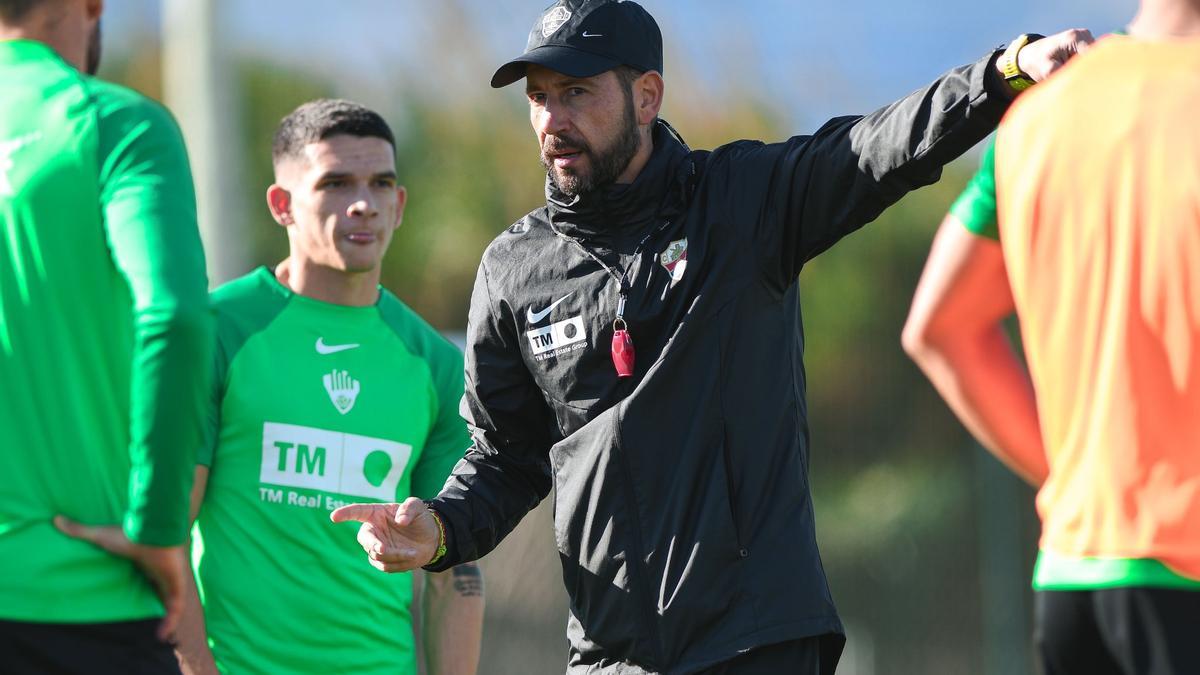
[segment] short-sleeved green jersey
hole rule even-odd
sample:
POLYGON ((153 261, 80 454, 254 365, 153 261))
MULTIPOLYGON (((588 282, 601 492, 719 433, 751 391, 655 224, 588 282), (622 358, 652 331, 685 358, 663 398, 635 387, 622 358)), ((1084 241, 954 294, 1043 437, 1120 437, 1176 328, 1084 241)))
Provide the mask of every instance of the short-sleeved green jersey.
POLYGON ((65 623, 144 619, 162 613, 154 592, 130 562, 58 533, 51 520, 58 513, 87 524, 122 524, 131 540, 154 545, 182 545, 187 535, 188 497, 208 386, 213 335, 191 177, 181 135, 167 110, 132 91, 82 75, 40 42, 0 40, 0 432, 4 437, 0 478, 0 619, 65 623))
POLYGON ((352 307, 329 304, 291 292, 264 267, 213 292, 219 335, 213 414, 214 441, 199 461, 211 467, 207 490, 198 519, 194 561, 213 653, 223 673, 416 673, 410 613, 412 582, 410 574, 381 574, 367 563, 355 538, 357 524, 331 524, 328 513, 345 502, 399 501, 412 496, 434 497, 470 443, 466 426, 457 411, 464 387, 461 352, 383 288, 376 306, 352 307))
POLYGON ((968 230, 978 235, 994 239, 999 239, 994 166, 995 137, 986 143, 979 168, 964 190, 952 205, 950 211, 968 230))

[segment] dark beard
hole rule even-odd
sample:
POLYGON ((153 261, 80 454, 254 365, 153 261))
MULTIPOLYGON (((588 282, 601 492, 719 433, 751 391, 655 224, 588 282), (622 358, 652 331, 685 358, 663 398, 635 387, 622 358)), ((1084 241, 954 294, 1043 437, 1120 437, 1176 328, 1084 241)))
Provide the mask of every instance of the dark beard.
POLYGON ((99 69, 101 58, 101 31, 100 22, 98 19, 88 40, 85 69, 88 75, 95 75, 99 69))
POLYGON ((613 184, 624 171, 639 149, 640 136, 631 95, 627 95, 627 103, 621 126, 611 147, 601 153, 596 153, 580 139, 564 136, 556 138, 555 146, 572 148, 591 159, 591 171, 584 174, 557 170, 543 149, 540 158, 549 178, 559 191, 572 198, 590 193, 613 184))

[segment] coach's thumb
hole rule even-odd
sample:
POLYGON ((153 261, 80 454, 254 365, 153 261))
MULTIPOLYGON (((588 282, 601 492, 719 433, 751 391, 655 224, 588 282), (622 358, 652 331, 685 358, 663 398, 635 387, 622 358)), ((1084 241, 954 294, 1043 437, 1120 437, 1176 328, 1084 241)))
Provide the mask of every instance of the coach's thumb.
POLYGON ((400 504, 395 514, 394 520, 398 526, 407 526, 413 523, 422 515, 428 511, 427 507, 421 499, 414 497, 410 497, 400 504))
POLYGON ((338 523, 352 521, 363 522, 367 522, 371 520, 374 515, 382 509, 386 508, 387 504, 353 503, 337 508, 330 513, 331 522, 338 523))

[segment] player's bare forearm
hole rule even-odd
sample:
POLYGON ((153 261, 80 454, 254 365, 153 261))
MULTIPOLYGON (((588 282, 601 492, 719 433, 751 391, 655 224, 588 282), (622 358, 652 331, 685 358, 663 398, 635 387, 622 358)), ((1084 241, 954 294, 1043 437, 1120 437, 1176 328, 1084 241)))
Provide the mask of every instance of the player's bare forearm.
MULTIPOLYGON (((176 655, 184 675, 219 675, 214 658, 208 646, 204 614, 193 574, 188 574, 186 580, 184 607, 176 637, 176 655)), ((194 524, 204 500, 209 472, 208 466, 198 465, 195 469, 189 512, 190 522, 194 524)))
POLYGON ((910 353, 951 409, 977 440, 1026 481, 1036 487, 1044 481, 1048 471, 1040 435, 1032 386, 1001 325, 993 330, 956 343, 931 343, 910 353))
POLYGON ((1011 345, 1002 322, 1015 311, 999 243, 973 234, 952 216, 947 216, 939 231, 917 289, 903 336, 904 347, 969 431, 997 457, 1035 487, 1043 483, 1048 473, 1033 387, 1028 372, 1011 345))
POLYGON ((177 632, 176 653, 183 675, 218 675, 218 670, 208 644, 204 616, 194 579, 188 576, 184 610, 177 632))
POLYGON ((482 571, 475 563, 465 563, 440 573, 426 573, 422 604, 421 635, 426 663, 426 672, 430 675, 473 675, 478 667, 481 644, 484 604, 482 571))

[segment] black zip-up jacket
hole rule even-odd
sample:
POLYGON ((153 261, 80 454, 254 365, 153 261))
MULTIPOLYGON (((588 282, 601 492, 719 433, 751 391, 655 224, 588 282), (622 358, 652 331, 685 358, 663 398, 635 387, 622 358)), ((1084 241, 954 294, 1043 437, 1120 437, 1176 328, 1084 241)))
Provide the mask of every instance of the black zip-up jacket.
POLYGON ((555 487, 555 533, 570 601, 570 673, 691 673, 757 646, 809 636, 843 633, 818 555, 808 477, 809 454, 798 274, 804 263, 874 218, 911 189, 937 181, 942 167, 994 130, 1009 97, 987 91, 991 57, 948 73, 928 87, 870 115, 833 119, 814 134, 775 144, 739 140, 710 152, 690 150, 661 123, 655 128, 653 156, 633 183, 571 201, 547 184, 547 202, 504 232, 486 250, 477 277, 468 320, 464 412, 475 442, 432 505, 446 522, 448 554, 430 569, 440 571, 487 554, 555 487), (629 289, 624 315, 637 352, 634 376, 618 379, 610 354, 622 272, 627 268, 629 289))

